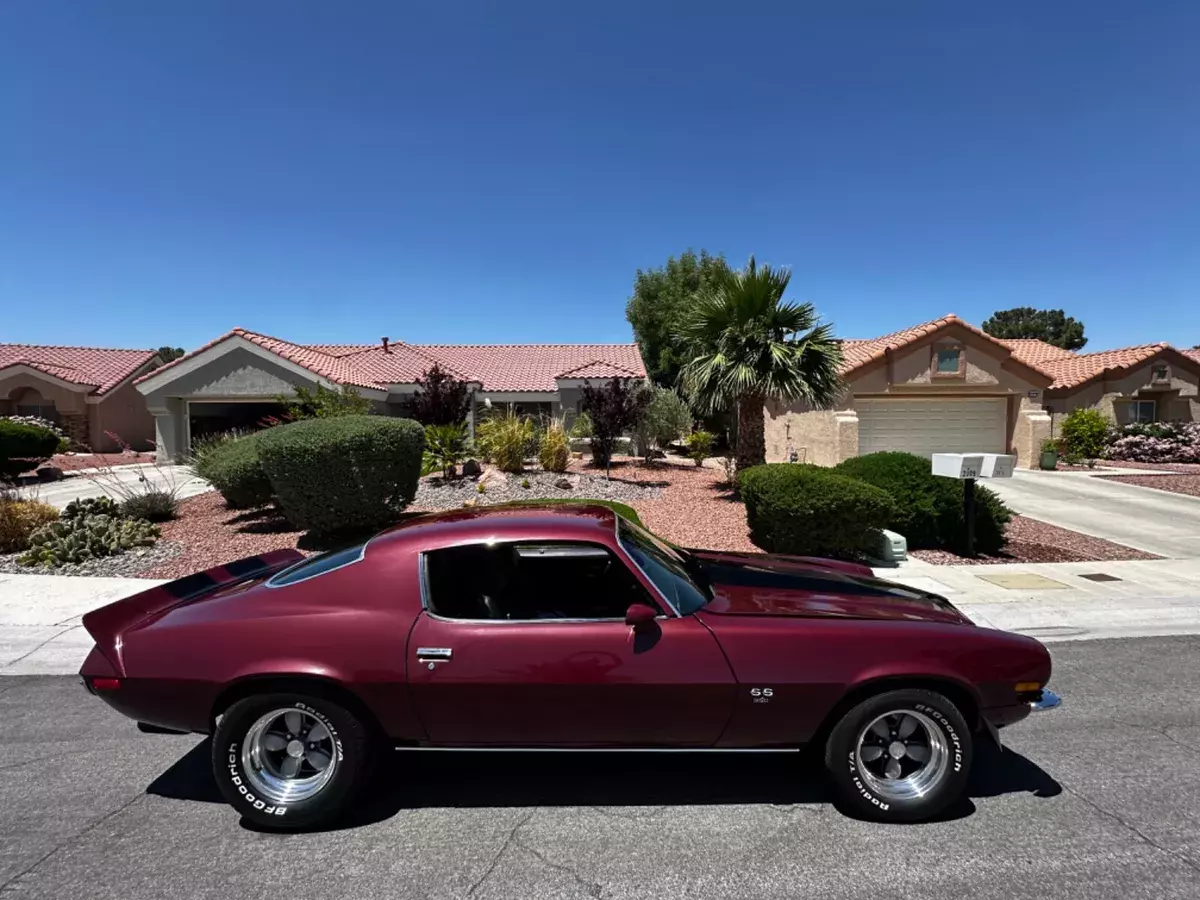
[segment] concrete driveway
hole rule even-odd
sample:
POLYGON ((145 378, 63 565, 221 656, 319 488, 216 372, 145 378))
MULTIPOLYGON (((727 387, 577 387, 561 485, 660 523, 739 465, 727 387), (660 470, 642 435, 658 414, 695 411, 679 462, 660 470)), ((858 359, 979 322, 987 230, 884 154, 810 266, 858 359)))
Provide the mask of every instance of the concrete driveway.
POLYGON ((211 486, 205 481, 195 476, 188 467, 181 465, 137 465, 116 467, 110 474, 94 477, 86 475, 73 475, 56 482, 30 485, 21 489, 22 495, 38 499, 61 509, 76 498, 88 498, 106 495, 118 500, 124 499, 123 488, 137 486, 142 477, 161 489, 177 488, 177 496, 181 499, 211 490, 211 486))
POLYGON ((983 482, 997 493, 1015 511, 1028 517, 1170 558, 1200 558, 1200 498, 1126 484, 1084 473, 1048 472, 1018 469, 1011 479, 988 479, 983 482))

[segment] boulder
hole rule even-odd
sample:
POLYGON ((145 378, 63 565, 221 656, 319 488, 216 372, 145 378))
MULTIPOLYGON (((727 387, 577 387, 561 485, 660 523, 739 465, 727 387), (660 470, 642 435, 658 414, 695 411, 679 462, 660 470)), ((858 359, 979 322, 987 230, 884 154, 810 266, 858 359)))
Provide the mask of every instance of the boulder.
POLYGON ((45 465, 40 467, 36 470, 36 474, 39 480, 45 482, 57 481, 63 479, 63 470, 57 466, 51 465, 45 465))
POLYGON ((469 459, 462 465, 462 475, 465 477, 478 477, 482 472, 482 467, 478 461, 474 459, 469 459))
POLYGON ((554 483, 557 488, 564 490, 574 490, 575 485, 569 478, 563 477, 556 480, 554 483))

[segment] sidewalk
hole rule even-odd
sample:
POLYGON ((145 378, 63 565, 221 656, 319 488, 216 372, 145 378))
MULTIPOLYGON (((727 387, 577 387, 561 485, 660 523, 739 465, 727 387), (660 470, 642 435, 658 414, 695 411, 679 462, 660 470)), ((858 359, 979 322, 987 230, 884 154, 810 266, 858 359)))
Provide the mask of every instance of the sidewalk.
POLYGON ((1037 564, 1008 564, 937 566, 911 559, 894 568, 875 568, 877 576, 944 596, 980 625, 1025 633, 1045 641, 1072 640, 1200 633, 1200 559, 1190 559, 1037 564), (1083 575, 1100 576, 1103 580, 1091 580, 1083 575))
POLYGON ((108 495, 120 500, 122 485, 134 490, 142 478, 164 490, 175 490, 178 498, 183 499, 212 490, 211 486, 205 481, 195 476, 187 466, 171 464, 158 466, 150 465, 126 465, 114 468, 111 474, 97 479, 89 478, 87 470, 79 470, 82 474, 72 473, 61 481, 31 484, 18 489, 22 496, 40 500, 61 509, 77 498, 83 499, 108 495))

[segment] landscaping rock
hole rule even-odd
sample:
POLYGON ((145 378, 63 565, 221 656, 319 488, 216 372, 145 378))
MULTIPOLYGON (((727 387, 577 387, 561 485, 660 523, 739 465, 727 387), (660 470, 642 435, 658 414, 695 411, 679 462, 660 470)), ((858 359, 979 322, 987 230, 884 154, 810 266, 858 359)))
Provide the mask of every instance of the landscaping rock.
POLYGON ((462 465, 462 475, 465 477, 478 477, 482 472, 482 467, 478 461, 474 459, 469 459, 462 465))
POLYGON ((39 480, 45 482, 51 482, 63 479, 63 470, 57 466, 51 465, 45 465, 40 467, 36 470, 36 474, 39 480))
POLYGON ((549 498, 585 500, 589 498, 630 502, 658 497, 660 490, 658 484, 648 486, 625 480, 607 479, 601 474, 582 473, 569 476, 534 469, 511 477, 489 468, 478 482, 464 478, 444 482, 439 478, 426 478, 421 480, 412 509, 436 510, 460 508, 466 505, 489 505, 549 498), (478 485, 485 485, 486 493, 478 494, 478 485))
POLYGON ((118 555, 88 560, 84 562, 51 568, 20 566, 17 561, 20 553, 0 555, 0 574, 36 574, 103 577, 136 577, 159 565, 164 563, 179 555, 184 550, 183 545, 177 542, 160 540, 152 546, 134 548, 118 555))

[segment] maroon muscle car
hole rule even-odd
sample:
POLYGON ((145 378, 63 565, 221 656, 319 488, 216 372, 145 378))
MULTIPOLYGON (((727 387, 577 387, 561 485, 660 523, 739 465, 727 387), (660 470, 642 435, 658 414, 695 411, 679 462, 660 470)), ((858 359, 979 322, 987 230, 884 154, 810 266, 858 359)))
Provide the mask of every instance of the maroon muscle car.
POLYGON ((225 797, 242 815, 260 824, 293 827, 313 824, 344 811, 365 779, 370 756, 396 747, 618 749, 795 749, 817 741, 836 787, 863 813, 882 820, 917 820, 937 814, 964 791, 974 743, 1025 717, 1051 674, 1049 653, 1032 638, 977 627, 940 596, 874 578, 866 566, 824 559, 684 550, 672 547, 603 506, 571 505, 474 509, 416 518, 355 546, 306 559, 291 550, 263 554, 162 585, 87 614, 82 622, 97 643, 80 671, 88 689, 147 730, 212 733, 214 775, 225 797))

